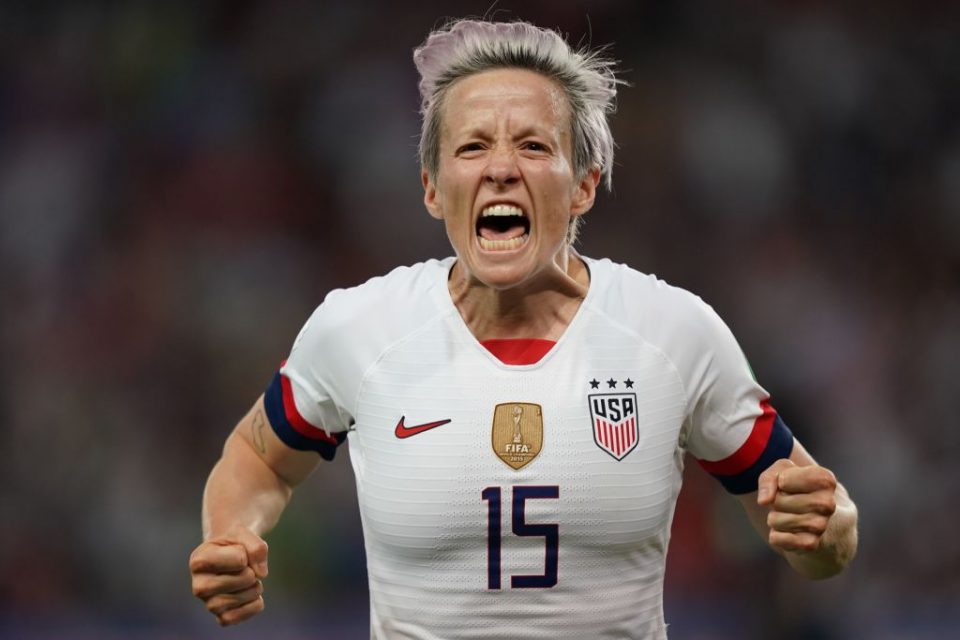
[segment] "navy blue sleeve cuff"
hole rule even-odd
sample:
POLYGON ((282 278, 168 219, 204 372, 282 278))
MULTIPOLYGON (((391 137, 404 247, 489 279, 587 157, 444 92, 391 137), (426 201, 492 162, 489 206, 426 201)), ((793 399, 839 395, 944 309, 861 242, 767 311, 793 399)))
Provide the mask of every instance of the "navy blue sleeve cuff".
POLYGON ((264 393, 264 403, 269 423, 279 438, 288 446, 297 450, 317 452, 321 457, 329 461, 334 459, 337 447, 346 439, 346 432, 329 434, 310 425, 297 413, 288 381, 277 371, 264 393))

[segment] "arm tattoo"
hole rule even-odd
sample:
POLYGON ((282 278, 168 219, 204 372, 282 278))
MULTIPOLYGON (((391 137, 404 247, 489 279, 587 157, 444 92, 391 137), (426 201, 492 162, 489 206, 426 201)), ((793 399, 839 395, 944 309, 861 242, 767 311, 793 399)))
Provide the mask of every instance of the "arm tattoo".
POLYGON ((263 429, 265 425, 265 419, 262 411, 259 409, 253 419, 251 428, 253 441, 258 450, 264 455, 266 452, 266 443, 264 438, 263 429))

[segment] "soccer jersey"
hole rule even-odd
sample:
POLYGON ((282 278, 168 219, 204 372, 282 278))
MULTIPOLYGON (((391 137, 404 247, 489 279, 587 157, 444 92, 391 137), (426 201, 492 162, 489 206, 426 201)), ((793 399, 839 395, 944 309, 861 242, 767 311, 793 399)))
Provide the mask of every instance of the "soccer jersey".
POLYGON ((610 261, 585 259, 591 273, 588 293, 563 335, 533 364, 506 364, 475 340, 451 300, 446 283, 454 258, 400 268, 355 288, 332 291, 308 321, 264 397, 271 424, 285 443, 332 458, 339 442, 347 440, 357 485, 368 565, 372 637, 381 638, 454 639, 666 638, 662 601, 664 569, 672 515, 681 483, 684 454, 690 452, 733 493, 755 490, 758 473, 791 450, 794 439, 769 405, 767 393, 756 383, 734 337, 713 310, 692 294, 610 261))

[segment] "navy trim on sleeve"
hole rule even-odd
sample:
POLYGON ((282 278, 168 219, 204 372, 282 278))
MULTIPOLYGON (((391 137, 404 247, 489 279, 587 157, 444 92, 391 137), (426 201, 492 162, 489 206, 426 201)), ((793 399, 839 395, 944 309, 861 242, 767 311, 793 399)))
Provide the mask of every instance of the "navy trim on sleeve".
POLYGON ((264 403, 269 423, 279 438, 288 446, 296 450, 317 452, 325 460, 332 461, 336 453, 336 449, 346 438, 346 432, 328 434, 321 430, 310 429, 304 419, 296 413, 291 394, 287 403, 295 415, 289 415, 284 400, 285 391, 289 394, 289 384, 277 371, 264 393, 264 403), (303 423, 298 430, 298 423, 303 423), (316 431, 316 436, 311 432, 316 431))
POLYGON ((759 475, 772 465, 776 460, 789 457, 792 451, 794 442, 793 434, 777 414, 774 422, 767 444, 759 458, 749 468, 738 474, 729 476, 715 475, 729 493, 739 495, 757 491, 759 475))

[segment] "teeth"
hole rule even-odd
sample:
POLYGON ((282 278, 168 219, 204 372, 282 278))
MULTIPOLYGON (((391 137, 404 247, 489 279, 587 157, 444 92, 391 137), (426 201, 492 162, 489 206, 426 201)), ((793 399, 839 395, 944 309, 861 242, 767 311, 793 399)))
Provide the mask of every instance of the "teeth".
POLYGON ((496 216, 524 216, 523 212, 520 208, 513 205, 505 204, 495 204, 484 209, 481 213, 481 217, 496 216))
POLYGON ((498 251, 511 250, 519 248, 526 242, 529 236, 527 233, 522 236, 508 240, 489 240, 482 237, 478 237, 481 248, 488 251, 498 251))

